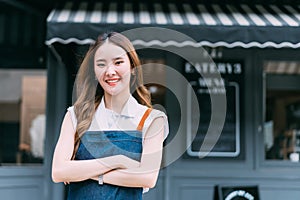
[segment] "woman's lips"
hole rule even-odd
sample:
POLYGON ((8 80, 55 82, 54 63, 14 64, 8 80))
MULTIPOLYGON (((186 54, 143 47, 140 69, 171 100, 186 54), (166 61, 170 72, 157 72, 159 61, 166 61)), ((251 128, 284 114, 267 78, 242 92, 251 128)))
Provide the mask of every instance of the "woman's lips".
POLYGON ((114 79, 109 79, 105 80, 106 83, 111 86, 115 86, 120 80, 120 78, 112 78, 114 79))

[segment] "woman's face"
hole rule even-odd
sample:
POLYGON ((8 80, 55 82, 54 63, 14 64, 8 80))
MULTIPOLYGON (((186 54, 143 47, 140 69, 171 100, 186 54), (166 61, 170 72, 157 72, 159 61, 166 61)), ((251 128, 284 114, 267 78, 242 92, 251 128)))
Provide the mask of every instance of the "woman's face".
POLYGON ((129 84, 130 86, 130 80, 131 68, 130 61, 125 50, 122 48, 109 42, 105 42, 102 46, 101 45, 95 53, 94 62, 94 68, 97 79, 103 89, 104 89, 105 95, 112 95, 110 96, 124 94, 126 95, 130 93, 129 84))

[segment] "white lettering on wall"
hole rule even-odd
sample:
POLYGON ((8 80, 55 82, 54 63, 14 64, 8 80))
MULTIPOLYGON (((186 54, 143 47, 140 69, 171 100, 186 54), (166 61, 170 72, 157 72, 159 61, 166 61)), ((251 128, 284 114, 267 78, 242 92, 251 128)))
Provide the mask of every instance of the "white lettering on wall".
POLYGON ((207 73, 213 74, 217 73, 224 74, 241 74, 242 72, 242 70, 241 63, 232 63, 226 62, 212 63, 204 62, 198 63, 198 62, 193 64, 189 63, 185 63, 185 73, 190 74, 188 73, 193 73, 197 72, 200 74, 209 74, 207 73))

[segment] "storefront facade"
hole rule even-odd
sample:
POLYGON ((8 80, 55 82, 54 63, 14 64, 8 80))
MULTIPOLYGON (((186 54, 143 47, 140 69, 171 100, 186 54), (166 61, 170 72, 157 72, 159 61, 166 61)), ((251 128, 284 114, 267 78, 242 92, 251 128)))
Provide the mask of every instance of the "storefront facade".
MULTIPOLYGON (((176 84, 170 74, 165 73, 166 86, 171 85, 176 88, 177 102, 169 92, 164 95, 165 100, 164 107, 170 120, 170 135, 166 145, 171 144, 177 148, 165 148, 164 162, 168 164, 161 172, 157 187, 144 196, 145 199, 193 199, 197 196, 201 199, 214 199, 216 186, 258 186, 258 192, 261 199, 296 199, 300 194, 300 184, 299 162, 291 162, 290 155, 298 151, 287 153, 288 145, 277 147, 275 142, 280 134, 275 133, 279 126, 283 132, 290 130, 298 131, 298 122, 288 125, 288 106, 293 107, 294 111, 299 103, 298 99, 299 95, 299 49, 300 45, 298 36, 300 24, 298 10, 290 6, 214 5, 190 4, 179 5, 145 4, 133 5, 129 3, 120 5, 115 3, 105 5, 100 3, 91 5, 83 2, 77 7, 80 11, 67 12, 75 5, 66 4, 63 10, 56 10, 49 15, 48 22, 48 36, 47 43, 56 53, 65 47, 60 44, 65 44, 69 48, 80 49, 79 45, 89 44, 99 33, 111 30, 124 32, 141 52, 142 59, 153 63, 157 61, 171 67, 181 73, 190 84, 200 81, 193 88, 199 98, 205 101, 208 96, 199 91, 205 90, 205 86, 201 85, 201 76, 205 76, 206 67, 202 58, 192 64, 188 62, 186 56, 177 52, 190 52, 189 48, 204 48, 212 59, 225 84, 227 92, 227 115, 233 116, 234 120, 226 119, 219 141, 206 158, 199 158, 199 148, 203 142, 203 135, 201 141, 201 128, 205 122, 204 117, 200 121, 195 140, 191 141, 193 118, 192 106, 189 101, 189 95, 184 85, 176 84), (280 111, 280 102, 286 102, 284 109, 280 111), (273 123, 271 133, 267 128, 270 122, 273 123), (172 31, 184 34, 183 38, 172 31), (181 109, 182 105, 187 106, 183 113, 181 109), (280 120, 287 120, 285 124, 280 124, 280 120), (82 29, 74 34, 71 30, 77 30, 82 29), (87 11, 92 7, 96 10, 87 11), (230 87, 231 84, 238 87, 230 87), (176 140, 178 134, 180 139, 176 140), (149 32, 154 34, 145 34, 149 32)), ((206 115, 201 113, 207 104, 199 103, 201 117, 206 115)), ((60 102, 59 112, 64 113, 65 104, 60 102)), ((282 136, 281 143, 287 142, 289 137, 282 136)), ((49 69, 59 67, 49 63, 49 69)), ((66 71, 73 61, 63 67, 66 71)), ((53 122, 52 127, 56 127, 56 133, 59 126, 53 122)), ((51 105, 59 103, 55 99, 51 105)), ((59 113, 47 113, 54 116, 59 113)), ((61 54, 62 61, 66 54, 61 54)), ((297 148, 297 144, 293 143, 293 147, 297 148)), ((294 116, 292 120, 300 119, 294 116)))
POLYGON ((299 138, 300 76, 300 28, 299 8, 288 5, 279 6, 273 5, 238 5, 216 4, 211 5, 192 3, 183 4, 113 3, 108 4, 83 2, 78 4, 68 3, 59 6, 49 14, 46 44, 49 48, 47 66, 46 136, 44 165, 34 172, 35 168, 27 170, 39 180, 35 197, 45 199, 64 199, 66 187, 62 184, 54 184, 51 180, 51 161, 53 152, 59 133, 61 123, 67 107, 72 104, 72 90, 80 59, 99 33, 110 31, 122 32, 129 37, 137 49, 144 64, 148 64, 152 69, 148 71, 161 79, 166 90, 159 97, 161 106, 167 113, 170 125, 170 134, 165 144, 164 167, 161 171, 156 187, 143 196, 145 200, 156 199, 212 199, 216 198, 216 186, 257 186, 260 198, 268 200, 286 199, 297 200, 300 195, 299 147, 299 138), (217 107, 224 102, 213 101, 214 97, 224 94, 226 98, 224 122, 213 126, 222 126, 221 134, 218 141, 207 154, 203 146, 214 111, 221 113, 219 109, 213 110, 213 104, 217 107), (184 78, 196 94, 197 106, 192 100, 192 91, 179 81, 174 81, 177 75, 184 78), (174 69, 179 74, 172 75, 168 68, 174 69), (198 51, 194 56, 188 53, 198 51), (195 104, 200 112, 195 112, 195 104))

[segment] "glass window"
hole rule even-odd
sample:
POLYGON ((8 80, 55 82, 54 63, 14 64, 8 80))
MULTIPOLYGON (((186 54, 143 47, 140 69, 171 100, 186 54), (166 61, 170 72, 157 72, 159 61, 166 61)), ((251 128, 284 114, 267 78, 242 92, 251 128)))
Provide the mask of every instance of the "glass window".
POLYGON ((0 72, 0 129, 0 165, 9 165, 31 163, 43 163, 44 151, 45 125, 45 114, 46 92, 46 87, 47 79, 45 70, 17 70, 1 69, 0 72))
POLYGON ((300 62, 282 61, 268 61, 264 63, 265 96, 265 105, 264 128, 264 142, 266 155, 266 159, 279 160, 285 160, 293 162, 299 162, 300 144, 300 62))
POLYGON ((150 92, 151 96, 152 104, 154 108, 166 112, 165 109, 165 96, 167 88, 165 87, 166 85, 165 81, 166 77, 166 72, 164 68, 165 60, 161 59, 141 59, 143 76, 143 82, 146 87, 150 92))

